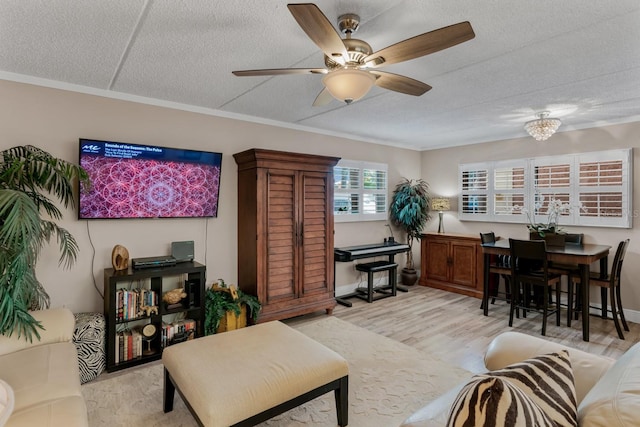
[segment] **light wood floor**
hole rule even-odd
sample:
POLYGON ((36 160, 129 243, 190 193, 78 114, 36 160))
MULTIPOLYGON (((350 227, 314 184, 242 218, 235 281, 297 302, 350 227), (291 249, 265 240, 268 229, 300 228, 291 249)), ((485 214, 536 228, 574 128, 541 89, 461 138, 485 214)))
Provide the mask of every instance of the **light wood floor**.
MULTIPOLYGON (((529 314, 526 319, 514 319, 513 329, 508 326, 509 307, 503 300, 489 306, 489 316, 483 316, 479 299, 417 285, 409 288, 409 293, 398 292, 398 296, 381 299, 370 304, 356 298, 350 299, 354 306, 350 308, 338 305, 333 313, 336 317, 434 355, 475 373, 486 371, 483 362, 484 352, 491 340, 502 332, 511 330, 541 337, 541 319, 539 314, 529 314)), ((625 340, 619 340, 612 320, 605 320, 595 316, 590 317, 590 342, 582 341, 581 321, 574 321, 571 328, 566 327, 566 312, 562 311, 562 327, 555 326, 555 317, 548 318, 546 339, 593 353, 617 358, 640 339, 640 325, 629 322, 630 332, 625 332, 625 340)), ((319 313, 286 321, 290 324, 309 321, 325 314, 319 313)))

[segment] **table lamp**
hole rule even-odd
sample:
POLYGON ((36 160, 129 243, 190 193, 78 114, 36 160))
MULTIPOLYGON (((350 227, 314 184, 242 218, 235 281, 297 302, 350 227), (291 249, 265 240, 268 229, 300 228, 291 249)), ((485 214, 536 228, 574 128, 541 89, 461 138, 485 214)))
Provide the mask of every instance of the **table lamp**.
POLYGON ((439 222, 438 233, 444 233, 443 215, 443 211, 446 211, 450 209, 450 200, 447 198, 433 198, 431 201, 431 206, 432 210, 436 210, 439 211, 439 222))

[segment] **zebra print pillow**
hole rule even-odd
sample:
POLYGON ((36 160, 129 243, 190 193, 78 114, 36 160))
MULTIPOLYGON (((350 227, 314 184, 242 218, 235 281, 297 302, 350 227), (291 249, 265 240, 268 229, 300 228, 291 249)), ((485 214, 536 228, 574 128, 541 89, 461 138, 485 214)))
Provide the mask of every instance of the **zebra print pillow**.
POLYGON ((555 423, 520 389, 509 382, 499 377, 483 376, 477 376, 463 388, 454 403, 447 426, 463 427, 476 426, 490 427, 495 426, 513 427, 517 426, 556 427, 555 423))
POLYGON ((507 367, 503 369, 476 376, 459 393, 452 407, 448 422, 448 427, 477 426, 489 427, 494 426, 508 426, 573 427, 577 426, 577 409, 574 379, 570 361, 567 350, 537 357, 507 367))

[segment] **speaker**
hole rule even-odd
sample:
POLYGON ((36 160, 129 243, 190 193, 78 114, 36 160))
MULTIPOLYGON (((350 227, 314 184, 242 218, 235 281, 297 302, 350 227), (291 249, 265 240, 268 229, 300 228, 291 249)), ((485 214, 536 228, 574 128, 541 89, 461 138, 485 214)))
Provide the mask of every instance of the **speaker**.
POLYGON ((187 294, 187 303, 189 308, 195 307, 199 305, 198 284, 199 282, 195 281, 191 281, 187 280, 184 288, 187 294))
POLYGON ((183 241, 179 242, 171 242, 171 254, 176 260, 176 262, 189 262, 194 260, 194 241, 183 241))

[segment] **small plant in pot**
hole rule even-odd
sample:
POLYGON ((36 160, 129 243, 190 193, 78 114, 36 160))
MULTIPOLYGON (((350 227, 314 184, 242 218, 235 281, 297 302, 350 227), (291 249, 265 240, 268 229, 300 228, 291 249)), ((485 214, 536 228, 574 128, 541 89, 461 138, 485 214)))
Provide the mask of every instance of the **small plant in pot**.
POLYGON ((417 274, 414 266, 412 248, 414 239, 419 241, 423 229, 425 225, 430 218, 430 195, 428 189, 428 185, 423 179, 411 180, 404 178, 395 188, 392 196, 389 211, 390 219, 392 223, 402 229, 407 234, 407 243, 409 246, 406 265, 402 270, 402 283, 405 285, 414 285, 417 279, 417 274))
MULTIPOLYGON (((228 286, 223 279, 219 279, 217 284, 214 284, 205 291, 205 314, 204 329, 205 335, 210 335, 219 332, 220 326, 223 319, 228 313, 233 313, 236 317, 247 314, 252 323, 257 323, 261 305, 257 297, 245 293, 233 286, 228 286)), ((243 319, 241 328, 245 324, 247 319, 243 319)))

